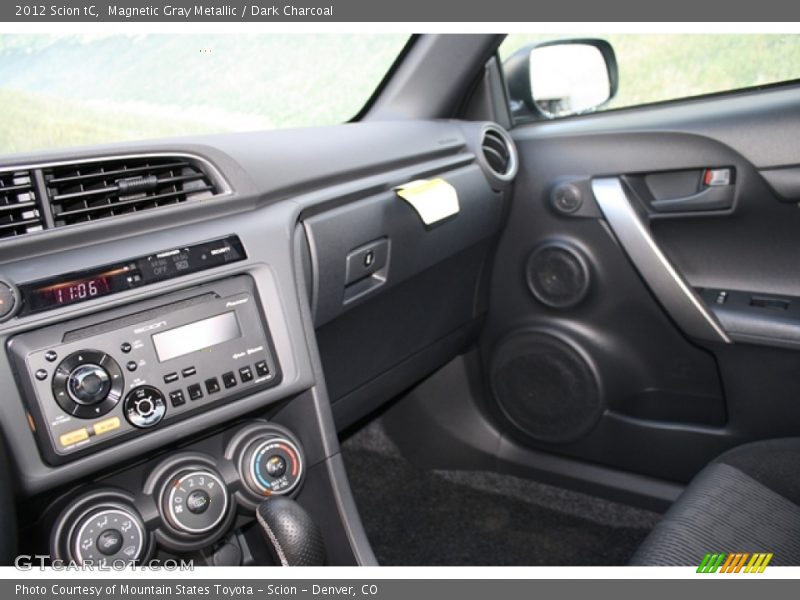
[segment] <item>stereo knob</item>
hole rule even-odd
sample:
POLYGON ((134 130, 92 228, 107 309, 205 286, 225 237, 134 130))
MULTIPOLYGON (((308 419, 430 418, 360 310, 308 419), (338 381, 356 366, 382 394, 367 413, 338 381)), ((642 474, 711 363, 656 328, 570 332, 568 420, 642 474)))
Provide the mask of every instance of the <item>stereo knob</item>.
POLYGON ((250 489, 259 496, 282 495, 288 494, 294 490, 300 482, 303 472, 303 460, 297 446, 286 438, 278 437, 271 437, 266 439, 262 438, 254 442, 245 452, 242 466, 245 481, 250 489))
POLYGON ((123 410, 127 420, 133 425, 138 428, 147 428, 152 427, 159 423, 163 418, 166 412, 166 402, 163 394, 155 387, 146 385, 142 385, 135 388, 129 392, 125 399, 123 406, 123 410))
POLYGON ((56 401, 64 411, 75 417, 89 419, 101 416, 112 410, 120 400, 124 389, 124 379, 120 367, 108 354, 95 350, 83 350, 67 356, 58 366, 53 374, 52 391, 56 401))
POLYGON ((90 512, 80 519, 73 531, 70 547, 70 552, 77 564, 89 563, 93 564, 114 563, 119 561, 132 562, 138 560, 143 554, 146 543, 143 524, 137 514, 131 509, 121 506, 107 506, 90 512))
POLYGON ((76 403, 89 406, 96 404, 104 400, 111 388, 111 379, 109 374, 105 369, 98 365, 89 363, 81 365, 73 370, 68 377, 67 382, 67 390, 71 397, 76 403))
POLYGON ((194 469, 181 472, 169 479, 162 495, 162 513, 169 524, 181 533, 194 534, 206 533, 217 527, 227 514, 229 501, 227 487, 218 474, 206 469, 194 469))

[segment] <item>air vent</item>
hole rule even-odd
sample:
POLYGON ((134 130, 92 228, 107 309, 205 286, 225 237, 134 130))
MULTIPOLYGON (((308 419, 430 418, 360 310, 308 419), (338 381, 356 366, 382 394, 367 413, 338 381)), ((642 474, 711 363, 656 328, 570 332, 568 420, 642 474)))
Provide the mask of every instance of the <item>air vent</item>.
POLYGON ((510 181, 516 174, 517 167, 516 152, 513 143, 508 135, 498 127, 493 126, 489 126, 484 129, 481 145, 481 151, 488 167, 494 176, 503 181, 510 181))
POLYGON ((45 168, 43 173, 55 227, 92 221, 210 197, 220 192, 211 176, 197 163, 180 157, 141 157, 61 165, 45 168))
POLYGON ((7 171, 0 173, 0 238, 9 238, 35 231, 41 230, 43 226, 42 219, 33 185, 31 171, 7 171))

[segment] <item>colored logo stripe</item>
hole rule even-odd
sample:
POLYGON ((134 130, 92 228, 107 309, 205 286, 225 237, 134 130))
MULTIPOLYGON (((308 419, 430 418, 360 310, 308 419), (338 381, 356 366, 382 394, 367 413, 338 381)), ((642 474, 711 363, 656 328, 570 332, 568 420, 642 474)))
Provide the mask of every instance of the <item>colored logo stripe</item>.
POLYGON ((774 555, 771 553, 757 553, 759 554, 754 554, 750 562, 744 572, 747 573, 762 573, 774 555))
POLYGON ((737 573, 741 572, 748 573, 763 573, 773 557, 773 553, 733 553, 729 554, 725 553, 706 553, 696 572, 701 573, 737 573))
POLYGON ((698 573, 715 573, 727 556, 723 553, 713 553, 715 554, 707 553, 697 570, 698 573))

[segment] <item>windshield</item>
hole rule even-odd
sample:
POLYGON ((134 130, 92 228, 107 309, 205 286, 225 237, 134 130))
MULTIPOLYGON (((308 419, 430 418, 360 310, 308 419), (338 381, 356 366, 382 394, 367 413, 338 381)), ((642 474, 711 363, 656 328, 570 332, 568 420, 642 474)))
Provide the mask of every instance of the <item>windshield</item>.
POLYGON ((0 34, 0 154, 71 146, 181 135, 334 124, 350 120, 364 106, 408 40, 407 35, 261 34, 211 35, 189 34, 128 35, 27 35, 0 34))

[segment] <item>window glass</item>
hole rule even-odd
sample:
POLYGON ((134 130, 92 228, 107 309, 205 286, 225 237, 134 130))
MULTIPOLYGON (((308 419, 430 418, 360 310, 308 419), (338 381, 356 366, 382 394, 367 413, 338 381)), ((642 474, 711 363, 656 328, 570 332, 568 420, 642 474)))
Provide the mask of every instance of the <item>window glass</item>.
POLYGON ((409 38, 405 35, 263 34, 210 35, 186 34, 130 35, 34 35, 0 34, 0 152, 4 153, 167 136, 342 123, 355 116, 376 88, 409 38))

